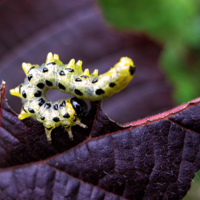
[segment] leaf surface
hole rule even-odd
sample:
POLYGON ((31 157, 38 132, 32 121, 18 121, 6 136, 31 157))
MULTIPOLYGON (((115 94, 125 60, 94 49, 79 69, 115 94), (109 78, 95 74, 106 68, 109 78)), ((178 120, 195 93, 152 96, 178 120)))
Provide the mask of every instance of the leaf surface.
MULTIPOLYGON (((83 199, 181 199, 186 193, 190 186, 191 181, 195 174, 200 168, 200 134, 200 127, 199 123, 200 115, 200 98, 166 112, 132 123, 132 126, 121 127, 109 120, 100 108, 100 103, 96 102, 92 104, 91 109, 88 115, 84 120, 89 126, 89 133, 88 138, 81 143, 60 154, 56 154, 60 151, 56 145, 56 142, 51 145, 47 143, 44 133, 40 128, 33 129, 38 123, 27 121, 19 121, 12 111, 3 103, 0 132, 1 140, 1 161, 0 180, 5 180, 0 182, 0 196, 6 199, 62 199, 66 198, 83 199), (42 160, 45 152, 46 159, 42 160), (28 163, 36 160, 40 160, 33 163, 28 163), (29 149, 30 143, 34 143, 29 149), (46 157, 55 155, 49 158, 46 157), (13 132, 13 125, 15 128, 13 132)), ((56 141, 57 134, 63 134, 57 130, 53 139, 56 141)), ((78 128, 74 133, 77 137, 81 132, 78 128)))

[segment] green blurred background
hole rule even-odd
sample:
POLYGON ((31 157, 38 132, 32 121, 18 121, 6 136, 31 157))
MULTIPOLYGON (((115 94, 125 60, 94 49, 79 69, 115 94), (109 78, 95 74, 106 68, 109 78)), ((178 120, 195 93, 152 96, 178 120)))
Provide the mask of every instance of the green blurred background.
MULTIPOLYGON (((184 103, 200 96, 200 38, 200 0, 154 0, 155 1, 145 0, 141 1, 137 0, 100 0, 99 2, 106 22, 110 26, 120 31, 130 32, 132 31, 146 34, 162 45, 163 45, 163 50, 159 62, 161 67, 166 75, 166 79, 173 88, 173 96, 174 100, 177 105, 184 103)), ((192 182, 192 186, 190 190, 184 198, 184 200, 195 199, 193 200, 200 199, 200 171, 199 171, 192 182)))

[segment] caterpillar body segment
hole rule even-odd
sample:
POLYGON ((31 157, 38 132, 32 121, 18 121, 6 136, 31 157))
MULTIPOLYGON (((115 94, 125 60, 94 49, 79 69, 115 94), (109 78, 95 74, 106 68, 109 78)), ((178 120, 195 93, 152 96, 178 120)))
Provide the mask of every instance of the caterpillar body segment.
POLYGON ((12 90, 10 90, 10 93, 23 99, 23 106, 19 115, 18 116, 19 119, 22 120, 26 118, 31 117, 42 123, 43 123, 48 141, 51 142, 51 132, 55 127, 63 126, 68 132, 70 138, 73 139, 71 128, 72 126, 77 125, 82 126, 80 127, 86 128, 87 126, 81 123, 81 119, 87 112, 87 104, 82 100, 78 99, 75 97, 71 99, 69 98, 56 101, 52 102, 47 99, 45 95, 46 91, 40 90, 35 86, 28 82, 24 83, 12 90), (39 90, 42 93, 38 93, 39 90))
POLYGON ((51 131, 55 128, 63 125, 68 132, 70 138, 73 139, 71 128, 73 125, 78 125, 86 129, 86 125, 82 124, 81 120, 87 112, 87 104, 82 99, 93 101, 97 101, 105 99, 125 88, 132 79, 136 68, 135 67, 133 61, 127 57, 122 57, 119 62, 114 65, 114 67, 104 74, 98 75, 98 70, 94 70, 94 72, 90 74, 89 69, 82 70, 82 61, 75 62, 75 60, 71 59, 68 64, 63 64, 60 60, 58 55, 50 53, 47 56, 46 63, 39 65, 33 65, 29 63, 23 63, 22 67, 26 75, 24 83, 9 91, 11 94, 16 96, 22 98, 23 106, 18 117, 21 121, 22 120, 28 117, 32 117, 44 125, 48 141, 51 141, 51 131), (68 99, 51 102, 46 97, 46 92, 50 89, 57 89, 63 92, 74 95, 75 97, 71 99, 67 98, 68 99))
MULTIPOLYGON (((74 58, 67 64, 65 65, 60 61, 58 55, 56 54, 49 53, 47 57, 46 63, 40 66, 36 65, 32 66, 28 63, 26 69, 24 66, 23 68, 28 79, 30 83, 36 86, 41 89, 58 89, 62 92, 74 95, 78 98, 93 101, 97 101, 105 99, 125 88, 132 79, 134 75, 135 69, 133 62, 130 58, 126 57, 121 58, 119 62, 112 68, 107 72, 103 74, 98 76, 98 70, 96 70, 90 74, 88 69, 82 70, 82 61, 75 62, 74 58)), ((22 65, 25 66, 25 64, 22 65)))

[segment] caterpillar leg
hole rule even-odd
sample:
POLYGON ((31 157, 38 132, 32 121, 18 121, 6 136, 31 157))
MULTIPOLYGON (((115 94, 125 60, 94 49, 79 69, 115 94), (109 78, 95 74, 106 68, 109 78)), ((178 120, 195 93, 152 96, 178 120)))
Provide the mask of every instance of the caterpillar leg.
POLYGON ((88 128, 85 124, 81 123, 78 119, 76 123, 76 124, 83 128, 88 128))
MULTIPOLYGON (((53 129, 49 130, 45 128, 45 131, 47 139, 47 140, 50 144, 52 140, 51 137, 51 133, 53 129)), ((67 131, 70 139, 73 140, 73 135, 71 130, 71 126, 67 128, 65 128, 67 131)))
POLYGON ((69 139, 73 140, 73 136, 71 128, 71 126, 67 127, 69 128, 64 128, 67 130, 69 137, 69 139))
POLYGON ((51 133, 53 129, 49 130, 46 128, 45 127, 45 131, 47 139, 47 140, 50 144, 52 139, 51 138, 51 133))
MULTIPOLYGON (((73 140, 73 134, 71 128, 71 126, 67 127, 64 128, 67 130, 67 131, 70 139, 73 140)), ((81 120, 77 120, 75 124, 73 125, 77 125, 76 124, 83 128, 87 128, 88 127, 84 124, 79 121, 81 120)))

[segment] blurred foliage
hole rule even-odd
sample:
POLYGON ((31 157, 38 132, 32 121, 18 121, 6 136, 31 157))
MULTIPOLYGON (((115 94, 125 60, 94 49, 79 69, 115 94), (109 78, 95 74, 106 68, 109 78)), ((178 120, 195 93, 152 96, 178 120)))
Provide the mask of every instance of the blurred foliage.
POLYGON ((193 180, 192 181, 190 190, 188 191, 186 195, 183 199, 184 200, 199 200, 200 198, 200 171, 198 171, 195 176, 193 180))
POLYGON ((145 0, 141 1, 137 0, 99 0, 100 4, 107 22, 118 30, 140 32, 145 33, 162 44, 164 45, 164 47, 160 62, 166 74, 168 81, 174 86, 174 98, 176 103, 179 104, 200 96, 200 86, 199 88, 200 80, 199 78, 200 74, 200 0, 167 0, 169 1, 161 0, 153 0, 155 1, 145 0))
MULTIPOLYGON (((167 80, 171 83, 174 89, 174 101, 178 104, 188 101, 200 96, 200 50, 200 0, 167 0, 169 1, 161 0, 153 0, 155 1, 145 0, 141 1, 137 0, 100 0, 100 3, 102 10, 107 22, 116 29, 124 31, 130 31, 146 33, 149 36, 163 45, 163 51, 160 60, 160 64, 163 68, 165 72, 167 80)), ((200 199, 200 171, 199 171, 192 182, 192 186, 183 200, 193 199, 192 200, 200 199)))

